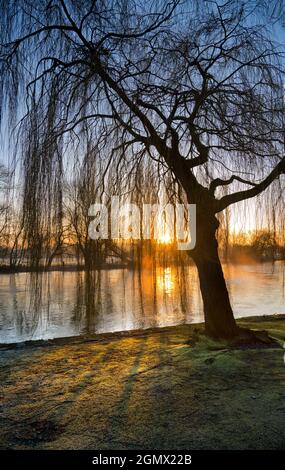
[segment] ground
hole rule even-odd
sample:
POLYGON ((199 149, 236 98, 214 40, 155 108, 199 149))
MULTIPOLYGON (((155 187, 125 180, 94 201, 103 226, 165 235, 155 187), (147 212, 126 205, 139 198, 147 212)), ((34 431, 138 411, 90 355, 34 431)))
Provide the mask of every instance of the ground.
POLYGON ((93 338, 60 340, 21 347, 2 348, 0 354, 1 412, 0 449, 188 449, 285 449, 285 371, 283 343, 285 336, 285 315, 270 317, 258 317, 240 321, 241 326, 265 329, 279 341, 279 346, 246 348, 231 347, 226 344, 211 341, 200 334, 201 325, 185 325, 124 335, 108 335, 93 338))

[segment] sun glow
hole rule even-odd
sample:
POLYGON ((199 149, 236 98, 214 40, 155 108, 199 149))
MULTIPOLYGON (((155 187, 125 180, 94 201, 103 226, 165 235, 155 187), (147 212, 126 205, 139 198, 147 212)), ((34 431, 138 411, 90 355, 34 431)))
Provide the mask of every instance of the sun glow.
POLYGON ((172 227, 168 224, 166 222, 162 216, 158 223, 156 235, 158 243, 165 244, 169 244, 173 243, 174 239, 173 234, 173 227, 172 227))
POLYGON ((172 243, 173 240, 169 233, 164 233, 160 235, 158 240, 160 244, 161 243, 164 244, 168 244, 172 243))

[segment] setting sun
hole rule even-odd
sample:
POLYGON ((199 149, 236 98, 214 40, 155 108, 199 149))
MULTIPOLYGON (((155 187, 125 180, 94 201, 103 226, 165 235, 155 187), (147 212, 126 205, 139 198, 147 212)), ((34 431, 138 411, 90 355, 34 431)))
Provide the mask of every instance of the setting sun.
POLYGON ((169 233, 163 233, 159 238, 159 243, 165 244, 169 244, 173 242, 173 238, 171 237, 169 233))

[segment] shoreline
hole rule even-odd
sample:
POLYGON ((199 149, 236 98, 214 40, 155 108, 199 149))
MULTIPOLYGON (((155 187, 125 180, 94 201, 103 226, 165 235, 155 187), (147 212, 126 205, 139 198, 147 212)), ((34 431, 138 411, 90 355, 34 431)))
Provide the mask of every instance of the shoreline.
MULTIPOLYGON (((39 267, 38 269, 21 266, 12 268, 8 266, 0 266, 0 274, 13 274, 24 273, 39 274, 53 272, 79 272, 86 271, 85 265, 71 265, 67 264, 65 265, 58 265, 43 267, 39 267)), ((116 264, 103 264, 99 267, 92 269, 95 271, 115 269, 129 269, 133 267, 128 264, 118 263, 116 264)))
MULTIPOLYGON (((82 344, 90 342, 97 343, 105 343, 114 340, 118 340, 123 338, 136 337, 143 337, 152 334, 175 333, 176 328, 182 328, 191 330, 196 329, 200 332, 202 332, 204 323, 187 323, 170 326, 145 328, 145 329, 126 330, 102 333, 97 333, 85 335, 78 335, 45 339, 29 340, 20 342, 8 343, 0 343, 0 352, 7 350, 33 348, 55 346, 60 346, 76 344, 82 344)), ((259 316, 243 317, 236 319, 237 323, 240 325, 252 323, 258 328, 259 323, 265 324, 273 322, 285 321, 285 314, 276 314, 272 315, 265 315, 259 316)))
MULTIPOLYGON (((41 266, 38 268, 33 268, 26 266, 18 266, 12 267, 5 265, 0 266, 0 274, 34 273, 37 274, 52 272, 67 272, 86 271, 85 265, 81 264, 66 264, 64 265, 41 266)), ((222 264, 225 265, 230 264, 235 265, 260 264, 285 262, 285 258, 268 259, 264 258, 257 259, 249 257, 245 261, 233 259, 221 259, 222 264)), ((135 270, 136 268, 133 263, 103 263, 101 266, 95 267, 90 271, 110 270, 115 269, 131 269, 135 270)), ((189 258, 187 265, 191 266, 194 266, 194 262, 189 258)), ((176 265, 180 265, 187 266, 182 263, 178 263, 176 265)), ((169 263, 170 266, 174 264, 169 263)))

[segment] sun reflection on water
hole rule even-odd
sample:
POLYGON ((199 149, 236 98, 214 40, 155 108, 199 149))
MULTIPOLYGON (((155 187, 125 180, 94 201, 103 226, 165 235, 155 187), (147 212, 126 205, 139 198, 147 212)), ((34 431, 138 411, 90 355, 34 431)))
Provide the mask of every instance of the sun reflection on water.
POLYGON ((166 294, 168 294, 168 295, 173 293, 175 289, 175 276, 173 268, 169 267, 165 268, 161 268, 157 274, 157 284, 158 288, 166 294))

